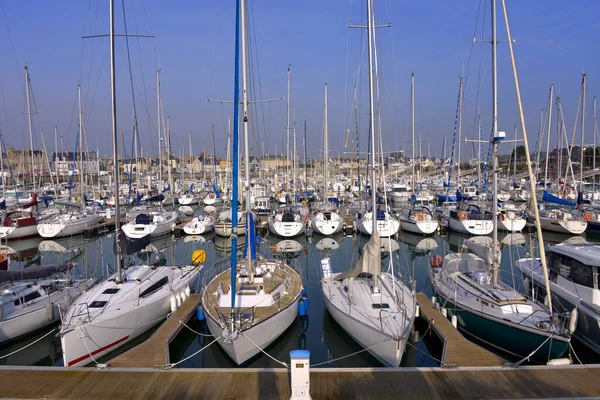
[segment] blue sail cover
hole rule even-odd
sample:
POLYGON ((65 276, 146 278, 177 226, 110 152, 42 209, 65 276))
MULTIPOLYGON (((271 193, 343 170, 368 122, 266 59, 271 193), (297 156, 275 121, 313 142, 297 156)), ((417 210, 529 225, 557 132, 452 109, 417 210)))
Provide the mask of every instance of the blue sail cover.
POLYGON ((250 248, 252 260, 256 259, 256 234, 253 216, 252 212, 246 212, 246 239, 244 247, 244 251, 243 253, 244 257, 247 257, 247 252, 249 246, 250 248))
POLYGON ((545 190, 544 191, 542 200, 545 202, 549 202, 553 203, 567 206, 574 207, 576 206, 576 203, 575 203, 562 199, 550 194, 545 190))
POLYGON ((216 185, 217 184, 213 184, 213 188, 212 186, 214 192, 216 196, 216 198, 220 198, 220 194, 216 185))

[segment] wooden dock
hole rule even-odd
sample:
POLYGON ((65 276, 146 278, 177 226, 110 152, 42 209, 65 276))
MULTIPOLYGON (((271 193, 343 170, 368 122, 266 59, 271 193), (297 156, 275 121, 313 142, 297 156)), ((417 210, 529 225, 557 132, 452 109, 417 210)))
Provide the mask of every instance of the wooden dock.
POLYGON ((441 360, 441 367, 497 367, 506 364, 506 360, 473 343, 465 338, 438 309, 434 307, 429 298, 423 293, 417 293, 417 301, 419 306, 420 316, 430 323, 433 331, 440 337, 443 346, 441 360))
MULTIPOLYGON (((115 231, 115 218, 106 218, 99 223, 95 225, 90 226, 84 229, 83 234, 87 237, 91 237, 108 232, 115 231)), ((126 222, 121 219, 121 226, 126 222)))
MULTIPOLYGON (((423 368, 398 368, 312 369, 310 373, 310 394, 313 399, 375 399, 379 400, 418 399, 565 398, 595 398, 600 396, 600 365, 584 366, 457 369, 423 368)), ((66 369, 59 367, 0 367, 0 392, 3 398, 88 399, 178 399, 247 399, 274 400, 289 399, 291 395, 289 373, 284 369, 176 369, 167 371, 132 369, 97 370, 89 368, 66 369)))
POLYGON ((170 363, 169 354, 169 345, 179 332, 183 326, 180 321, 187 323, 191 316, 192 316, 201 300, 201 294, 191 294, 189 298, 167 319, 149 339, 115 358, 107 363, 110 367, 121 368, 152 368, 170 363))

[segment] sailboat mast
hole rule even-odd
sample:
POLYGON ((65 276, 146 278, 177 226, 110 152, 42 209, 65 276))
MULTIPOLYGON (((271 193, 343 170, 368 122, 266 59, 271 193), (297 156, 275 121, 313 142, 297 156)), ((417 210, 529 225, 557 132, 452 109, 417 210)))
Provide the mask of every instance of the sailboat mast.
POLYGON ((411 75, 411 121, 412 143, 412 151, 411 156, 412 154, 411 169, 411 187, 412 193, 414 196, 415 186, 415 132, 414 109, 414 71, 411 75))
POLYGON ((33 141, 32 126, 32 122, 30 102, 30 81, 28 69, 28 65, 25 65, 26 83, 26 99, 27 103, 28 123, 29 131, 30 147, 31 165, 31 169, 33 188, 34 192, 36 191, 35 178, 35 173, 33 151, 33 141))
POLYGON ((167 166, 169 185, 173 206, 174 196, 173 198, 174 192, 173 180, 172 177, 171 164, 170 159, 171 161, 171 139, 170 122, 170 118, 171 117, 167 116, 167 144, 166 142, 167 150, 167 166))
POLYGON ((115 193, 115 239, 117 243, 115 255, 115 263, 117 267, 117 282, 121 282, 123 272, 119 241, 121 234, 119 190, 119 175, 118 152, 118 142, 116 104, 115 66, 114 37, 114 0, 110 0, 110 37, 111 91, 111 97, 112 105, 111 109, 112 119, 113 149, 113 172, 115 179, 114 187, 115 193))
POLYGON ((371 0, 367 0, 367 20, 368 51, 369 83, 369 116, 370 120, 369 125, 371 145, 371 191, 372 197, 371 201, 372 209, 372 235, 377 235, 376 203, 376 176, 375 167, 376 163, 375 150, 375 127, 374 90, 373 67, 373 17, 372 2, 371 0))
POLYGON ((593 100, 593 141, 594 145, 593 156, 593 168, 594 172, 592 176, 593 176, 593 191, 595 194, 596 186, 596 174, 595 170, 596 166, 596 142, 597 130, 596 109, 596 98, 594 95, 593 100))
MULTIPOLYGON (((491 10, 492 16, 491 20, 492 38, 491 42, 492 48, 492 97, 493 101, 492 108, 493 130, 493 138, 498 138, 498 115, 497 92, 497 46, 496 23, 496 0, 492 0, 492 5, 491 10)), ((493 221, 493 236, 494 256, 498 245, 497 222, 498 207, 497 190, 497 175, 498 141, 494 139, 493 150, 493 194, 492 199, 493 213, 492 217, 493 221)), ((499 276, 499 267, 495 256, 492 265, 492 285, 496 286, 499 276)))
POLYGON ((81 101, 81 87, 78 83, 78 103, 79 125, 79 150, 80 154, 79 161, 80 169, 79 167, 80 185, 80 195, 82 207, 85 207, 84 191, 83 176, 84 178, 83 163, 83 117, 81 101))
POLYGON ((325 82, 325 92, 324 115, 324 182, 323 195, 324 201, 328 201, 328 191, 329 173, 328 166, 329 168, 328 149, 328 86, 325 82))
POLYGON ((288 65, 287 74, 287 111, 286 134, 286 159, 285 190, 288 191, 287 186, 289 182, 290 145, 290 83, 291 75, 290 68, 288 65))
POLYGON ((307 139, 306 140, 307 132, 307 124, 305 119, 304 122, 304 170, 304 186, 305 190, 308 186, 307 175, 307 161, 306 157, 307 139))
MULTIPOLYGON (((547 132, 546 155, 545 167, 544 186, 544 190, 546 189, 548 182, 549 151, 550 143, 551 124, 552 118, 552 108, 553 110, 552 104, 554 85, 551 83, 548 104, 548 121, 547 132)), ((559 151, 557 147, 557 153, 559 151)))
POLYGON ((247 78, 247 63, 246 40, 246 2, 242 0, 241 7, 241 21, 242 73, 242 98, 244 143, 244 156, 245 182, 244 186, 246 207, 245 206, 246 228, 246 239, 248 246, 246 256, 247 266, 251 281, 253 280, 254 272, 252 268, 252 253, 250 246, 255 245, 249 243, 251 238, 250 229, 254 226, 250 224, 251 212, 250 170, 249 165, 249 156, 248 101, 247 78))
POLYGON ((583 193, 583 181, 584 159, 584 144, 585 122, 585 118, 586 96, 586 90, 587 74, 584 73, 582 79, 582 108, 581 131, 581 135, 580 158, 580 178, 579 193, 583 193))
POLYGON ((159 77, 160 69, 157 69, 156 73, 157 91, 157 121, 158 143, 158 149, 159 171, 159 191, 162 191, 163 186, 162 169, 162 149, 161 126, 161 110, 160 79, 159 77))
MULTIPOLYGON (((232 226, 232 232, 237 232, 238 212, 238 188, 239 182, 237 178, 239 174, 238 155, 239 151, 238 147, 239 125, 239 64, 240 42, 240 22, 241 16, 242 0, 236 0, 236 19, 235 42, 234 84, 234 97, 233 138, 233 152, 232 156, 233 170, 231 204, 232 226)), ((236 275, 237 259, 237 235, 233 234, 231 238, 232 251, 231 256, 231 279, 230 283, 231 287, 231 303, 230 328, 233 332, 235 321, 235 303, 236 285, 237 279, 236 275)))
POLYGON ((190 179, 193 179, 193 171, 192 162, 193 152, 192 148, 191 131, 189 133, 188 131, 189 150, 189 165, 190 179))

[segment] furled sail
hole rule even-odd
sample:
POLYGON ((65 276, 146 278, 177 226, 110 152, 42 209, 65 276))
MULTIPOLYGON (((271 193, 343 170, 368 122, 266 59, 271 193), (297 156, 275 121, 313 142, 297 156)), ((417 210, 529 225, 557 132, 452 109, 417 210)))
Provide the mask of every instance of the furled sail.
POLYGON ((381 271, 381 247, 379 234, 375 230, 372 234, 369 240, 363 249, 362 255, 354 267, 343 272, 337 276, 337 279, 342 280, 348 277, 353 279, 362 273, 368 273, 374 275, 380 275, 381 271))

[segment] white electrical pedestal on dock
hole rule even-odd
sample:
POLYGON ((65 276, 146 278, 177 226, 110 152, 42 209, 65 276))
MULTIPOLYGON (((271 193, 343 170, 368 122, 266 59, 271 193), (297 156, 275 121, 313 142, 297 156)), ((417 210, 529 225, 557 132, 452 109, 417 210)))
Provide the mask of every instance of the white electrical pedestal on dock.
POLYGON ((309 393, 310 385, 310 367, 309 362, 310 356, 310 352, 306 350, 294 350, 290 352, 291 389, 291 395, 290 400, 310 400, 312 399, 309 393))

